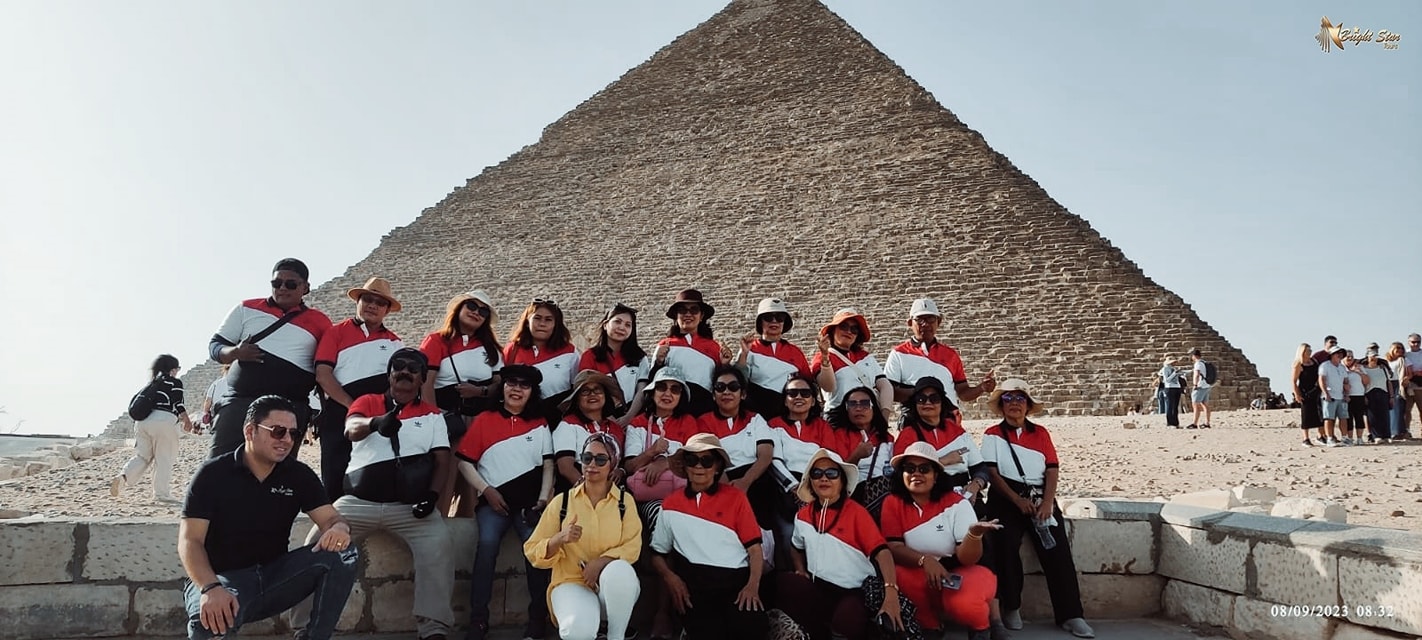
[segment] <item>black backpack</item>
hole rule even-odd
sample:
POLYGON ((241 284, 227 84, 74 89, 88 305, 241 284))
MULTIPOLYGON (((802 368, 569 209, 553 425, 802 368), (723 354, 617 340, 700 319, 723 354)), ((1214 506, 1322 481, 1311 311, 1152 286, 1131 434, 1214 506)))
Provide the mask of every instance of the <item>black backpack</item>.
MULTIPOLYGON (((569 491, 565 491, 560 494, 561 501, 558 522, 560 529, 567 516, 568 506, 568 497, 569 491)), ((620 493, 618 502, 619 516, 620 519, 625 519, 626 508, 625 503, 625 499, 628 492, 624 489, 619 489, 620 493)))
POLYGON ((1204 366, 1205 370, 1204 377, 1205 382, 1210 385, 1215 385, 1218 380, 1218 373, 1215 364, 1211 362, 1205 361, 1204 366))
POLYGON ((151 392, 152 387, 152 383, 150 382, 131 398, 128 408, 128 414, 130 418, 136 421, 141 421, 150 416, 156 407, 156 401, 151 392))

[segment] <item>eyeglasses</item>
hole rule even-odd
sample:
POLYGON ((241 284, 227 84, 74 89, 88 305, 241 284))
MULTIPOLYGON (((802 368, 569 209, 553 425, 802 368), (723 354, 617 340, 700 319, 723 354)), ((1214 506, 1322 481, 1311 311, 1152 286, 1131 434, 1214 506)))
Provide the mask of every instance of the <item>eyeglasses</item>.
POLYGON ((603 390, 600 386, 586 386, 579 390, 578 395, 581 396, 589 397, 601 395, 603 390))
POLYGON ((917 405, 939 404, 944 400, 942 396, 935 394, 920 394, 913 399, 917 405))
POLYGON ((1409 344, 1412 345, 1417 345, 1422 344, 1422 341, 1419 341, 1409 340, 1409 344))
POLYGON ((425 372, 425 365, 415 360, 406 360, 405 359, 392 361, 389 366, 391 372, 407 372, 419 374, 425 372))
POLYGON ((288 290, 294 290, 301 286, 302 281, 297 279, 288 279, 274 278, 271 282, 272 289, 277 289, 284 288, 288 290))
POLYGON ((380 296, 368 295, 362 295, 359 299, 360 303, 382 307, 387 307, 391 305, 390 301, 380 296))
POLYGON ((295 429, 282 426, 271 426, 259 424, 257 426, 270 432, 273 438, 280 440, 286 439, 290 436, 294 439, 295 433, 295 429))
POLYGON ((690 452, 682 453, 682 461, 685 467, 689 468, 700 467, 709 469, 714 468, 717 462, 722 460, 717 454, 711 453, 703 455, 697 455, 690 452))
POLYGON ((713 391, 718 393, 727 392, 732 392, 732 393, 741 391, 742 387, 739 382, 732 381, 734 382, 717 382, 713 383, 712 388, 713 391))
POLYGON ((584 466, 590 465, 599 467, 606 466, 611 460, 610 456, 603 454, 595 454, 584 452, 579 458, 580 463, 584 466))
POLYGON ((808 473, 809 478, 813 480, 825 479, 834 480, 840 479, 842 475, 842 471, 837 468, 813 468, 808 473))
POLYGON ((492 312, 490 308, 476 303, 466 303, 465 308, 473 313, 486 319, 491 317, 492 312))
POLYGON ((689 315, 698 314, 701 312, 701 308, 697 305, 679 305, 673 310, 676 315, 689 315))
POLYGON ((860 400, 845 400, 844 403, 848 408, 855 409, 864 409, 871 408, 873 404, 871 400, 865 399, 860 400))
POLYGON ((532 388, 531 382, 521 379, 514 378, 510 379, 505 379, 503 382, 504 386, 508 388, 517 389, 528 390, 532 388))
POLYGON ((916 464, 910 463, 905 463, 901 465, 901 472, 904 474, 912 474, 916 473, 922 475, 928 475, 935 472, 938 469, 933 464, 929 463, 916 464))
POLYGON ((813 398, 813 393, 812 389, 806 388, 789 388, 784 390, 784 395, 789 398, 794 398, 798 397, 803 398, 813 398))
POLYGON ((856 323, 850 322, 846 322, 836 326, 837 330, 842 330, 856 335, 860 335, 860 326, 856 323))
POLYGON ((1028 402, 1029 398, 1026 394, 1015 392, 1006 392, 1001 395, 1000 399, 1002 403, 1028 402))
POLYGON ((681 385, 677 383, 668 381, 656 382, 653 389, 657 392, 670 392, 681 393, 682 389, 681 385))

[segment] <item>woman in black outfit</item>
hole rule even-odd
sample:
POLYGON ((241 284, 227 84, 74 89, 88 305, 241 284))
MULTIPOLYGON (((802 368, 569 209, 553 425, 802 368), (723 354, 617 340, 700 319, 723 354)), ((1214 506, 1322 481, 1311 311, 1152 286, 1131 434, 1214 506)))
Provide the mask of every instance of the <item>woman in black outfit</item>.
POLYGON ((1294 382, 1294 394, 1301 407, 1301 415, 1300 426, 1304 432, 1303 446, 1310 447, 1315 445, 1309 438, 1308 432, 1310 428, 1319 429, 1320 444, 1324 436, 1322 431, 1323 425, 1321 399, 1321 392, 1318 386, 1318 363, 1312 359, 1310 345, 1303 343, 1299 347, 1293 366, 1292 378, 1294 382))

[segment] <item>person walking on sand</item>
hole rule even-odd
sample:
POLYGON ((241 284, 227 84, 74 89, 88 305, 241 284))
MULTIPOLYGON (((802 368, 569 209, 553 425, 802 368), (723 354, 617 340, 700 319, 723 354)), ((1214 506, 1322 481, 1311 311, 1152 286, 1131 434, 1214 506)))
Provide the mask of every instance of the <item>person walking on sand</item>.
POLYGON ((110 497, 117 497, 123 488, 140 480, 152 466, 153 470, 153 497, 160 502, 175 503, 180 502, 171 495, 173 468, 177 458, 179 437, 177 426, 180 422, 184 432, 192 432, 194 428, 184 405, 182 382, 176 377, 180 368, 179 361, 173 355, 163 354, 155 359, 150 369, 152 377, 147 389, 154 402, 153 413, 135 424, 135 455, 127 463, 119 475, 110 482, 110 497))

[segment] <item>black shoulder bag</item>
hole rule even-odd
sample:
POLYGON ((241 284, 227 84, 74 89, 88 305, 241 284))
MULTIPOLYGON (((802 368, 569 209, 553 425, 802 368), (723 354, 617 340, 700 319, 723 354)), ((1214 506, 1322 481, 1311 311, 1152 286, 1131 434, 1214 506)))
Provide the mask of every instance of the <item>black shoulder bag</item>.
MULTIPOLYGON (((1004 478, 1019 496, 1028 500, 1035 506, 1040 505, 1044 495, 1043 487, 1028 484, 1004 478)), ((1009 436, 1010 430, 1004 430, 1004 439, 1007 443, 1009 451, 1020 477, 1025 479, 1025 471, 1016 453, 1009 436)))
MULTIPOLYGON (((433 453, 429 452, 403 457, 400 454, 399 432, 389 438, 396 467, 395 497, 398 502, 405 504, 413 504, 423 501, 431 489, 435 467, 433 453)), ((385 408, 387 413, 395 408, 394 401, 386 395, 385 408)))

